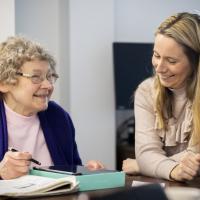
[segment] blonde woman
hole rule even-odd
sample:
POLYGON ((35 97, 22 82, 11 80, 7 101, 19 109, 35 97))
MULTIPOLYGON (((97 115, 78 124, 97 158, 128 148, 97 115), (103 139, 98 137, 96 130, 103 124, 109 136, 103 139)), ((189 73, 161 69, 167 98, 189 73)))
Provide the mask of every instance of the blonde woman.
POLYGON ((166 19, 158 28, 155 34, 155 41, 153 51, 152 62, 155 72, 154 76, 146 80, 139 85, 135 95, 135 115, 136 125, 135 140, 136 160, 130 159, 123 161, 123 170, 128 173, 141 173, 148 176, 157 177, 172 180, 181 181, 192 180, 198 173, 200 165, 200 15, 189 13, 178 13, 166 19))

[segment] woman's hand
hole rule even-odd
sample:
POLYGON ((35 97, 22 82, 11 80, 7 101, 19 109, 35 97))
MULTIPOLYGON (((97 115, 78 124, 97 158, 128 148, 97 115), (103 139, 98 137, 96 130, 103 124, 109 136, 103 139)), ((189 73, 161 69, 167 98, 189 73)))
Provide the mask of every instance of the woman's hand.
POLYGON ((96 170, 101 169, 105 169, 105 166, 99 161, 95 160, 91 160, 87 162, 86 167, 90 170, 96 170))
POLYGON ((29 169, 30 163, 29 159, 31 159, 31 154, 27 152, 13 152, 10 151, 6 152, 3 159, 0 163, 0 178, 5 179, 11 179, 19 177, 28 173, 29 169))
POLYGON ((129 159, 124 160, 122 165, 122 169, 125 173, 129 174, 136 175, 140 173, 139 167, 137 162, 136 159, 132 159, 128 158, 129 159))
POLYGON ((177 181, 182 181, 191 180, 197 175, 200 165, 200 154, 198 153, 196 154, 190 151, 186 152, 180 161, 180 163, 172 170, 170 174, 170 178, 177 181))

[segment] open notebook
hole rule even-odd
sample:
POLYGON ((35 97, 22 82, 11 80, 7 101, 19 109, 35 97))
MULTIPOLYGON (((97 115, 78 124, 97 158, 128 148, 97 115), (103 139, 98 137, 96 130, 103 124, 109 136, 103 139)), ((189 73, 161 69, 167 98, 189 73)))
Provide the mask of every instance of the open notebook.
POLYGON ((52 178, 39 176, 30 175, 26 175, 24 176, 10 180, 0 180, 0 196, 24 197, 29 196, 33 197, 40 196, 47 196, 59 194, 70 193, 74 192, 78 190, 78 184, 75 178, 76 177, 70 176, 56 179, 52 178))

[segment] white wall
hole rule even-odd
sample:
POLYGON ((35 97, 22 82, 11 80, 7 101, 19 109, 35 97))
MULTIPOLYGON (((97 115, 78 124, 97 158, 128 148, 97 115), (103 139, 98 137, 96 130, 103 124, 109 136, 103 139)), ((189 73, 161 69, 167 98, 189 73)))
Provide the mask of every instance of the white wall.
POLYGON ((177 12, 181 12, 186 11, 191 12, 195 12, 197 11, 200 15, 200 0, 175 0, 171 1, 155 0, 115 0, 115 41, 128 42, 153 42, 154 38, 154 32, 160 23, 167 17, 177 12))
POLYGON ((112 43, 114 39, 114 0, 83 0, 71 0, 70 3, 70 109, 75 125, 77 132, 77 139, 82 158, 85 161, 89 159, 98 159, 104 162, 109 168, 114 168, 115 164, 115 122, 113 73, 112 54, 112 43))
POLYGON ((7 37, 15 34, 15 4, 14 0, 0 0, 0 33, 0 42, 5 40, 7 37))

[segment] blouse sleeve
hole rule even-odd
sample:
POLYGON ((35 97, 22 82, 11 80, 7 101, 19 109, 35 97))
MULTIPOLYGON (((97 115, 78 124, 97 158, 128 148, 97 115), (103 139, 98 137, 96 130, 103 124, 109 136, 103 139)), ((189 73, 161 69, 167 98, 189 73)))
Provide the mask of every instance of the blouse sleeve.
POLYGON ((135 116, 135 142, 136 158, 140 168, 142 174, 150 176, 155 177, 170 179, 169 176, 172 169, 178 164, 173 158, 167 157, 165 152, 163 149, 163 143, 161 139, 154 126, 156 118, 153 105, 153 99, 151 93, 151 84, 150 79, 144 82, 140 85, 136 91, 135 96, 134 108, 135 116))

